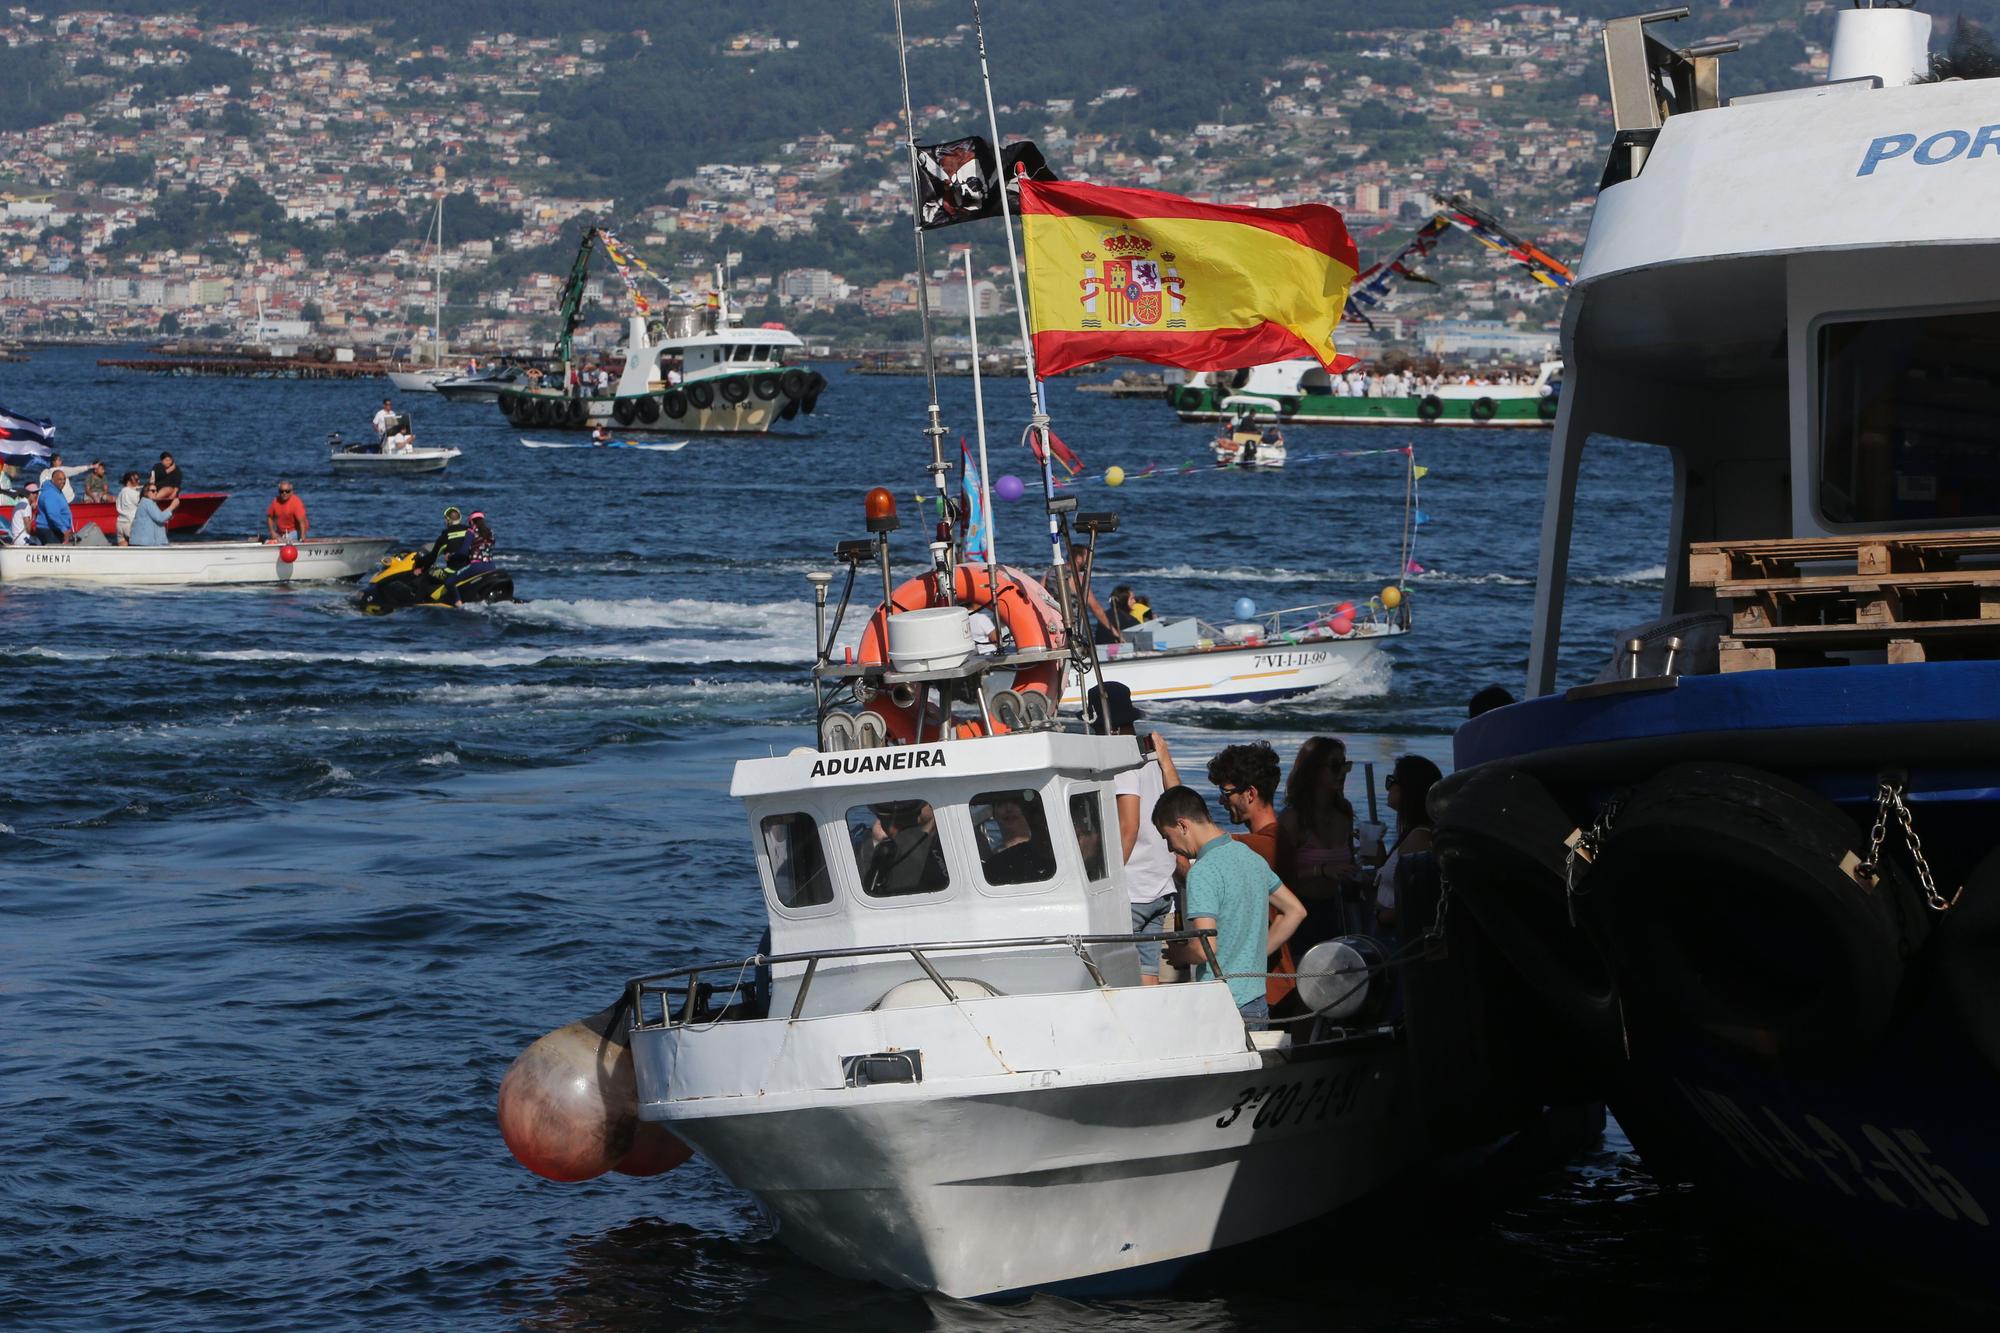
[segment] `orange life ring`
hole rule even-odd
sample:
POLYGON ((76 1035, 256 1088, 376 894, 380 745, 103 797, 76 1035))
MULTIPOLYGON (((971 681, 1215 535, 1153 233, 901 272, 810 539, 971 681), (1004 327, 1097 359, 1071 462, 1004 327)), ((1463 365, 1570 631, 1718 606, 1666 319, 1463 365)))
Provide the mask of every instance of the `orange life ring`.
MULTIPOLYGON (((952 575, 953 604, 973 610, 989 608, 1013 639, 1018 651, 1066 647, 1068 642, 1059 608, 1040 583, 1012 567, 1002 566, 991 574, 985 566, 959 565, 952 575)), ((891 613, 948 604, 937 596, 936 574, 926 574, 902 583, 870 619, 861 636, 854 660, 863 663, 887 662, 887 617, 891 613)), ((935 714, 920 729, 916 705, 898 706, 885 695, 879 695, 866 708, 881 718, 889 736, 899 743, 920 743, 942 739, 935 714)), ((1060 658, 1024 666, 1016 672, 1011 688, 1020 693, 1041 692, 1053 707, 1060 698, 1064 664, 1060 658)), ((960 739, 987 735, 984 723, 968 719, 954 729, 960 739)), ((993 724, 994 735, 1008 730, 997 718, 993 724)))

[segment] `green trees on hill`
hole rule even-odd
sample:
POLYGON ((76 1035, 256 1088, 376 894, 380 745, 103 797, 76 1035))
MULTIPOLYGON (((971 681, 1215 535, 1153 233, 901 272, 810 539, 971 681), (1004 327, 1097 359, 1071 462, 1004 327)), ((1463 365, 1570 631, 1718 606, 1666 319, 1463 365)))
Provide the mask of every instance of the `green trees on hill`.
POLYGON ((99 99, 102 90, 75 84, 61 60, 45 46, 0 46, 0 87, 6 88, 6 96, 0 99, 0 130, 25 130, 53 122, 71 112, 85 110, 99 99))

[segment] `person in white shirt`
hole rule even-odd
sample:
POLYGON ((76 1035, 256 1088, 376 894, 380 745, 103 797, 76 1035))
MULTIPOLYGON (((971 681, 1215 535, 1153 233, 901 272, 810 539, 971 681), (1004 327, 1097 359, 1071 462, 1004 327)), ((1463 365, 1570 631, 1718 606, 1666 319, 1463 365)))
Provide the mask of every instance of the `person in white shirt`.
POLYGON ((136 472, 128 472, 122 477, 121 488, 116 498, 116 541, 118 545, 128 545, 132 523, 141 499, 141 476, 136 472))
POLYGON ((72 481, 68 477, 66 468, 60 453, 52 453, 47 465, 38 478, 42 485, 52 486, 61 493, 65 501, 74 501, 75 497, 72 481), (54 480, 60 476, 60 482, 54 480))
MULTIPOLYGON (((1166 740, 1157 733, 1151 733, 1140 742, 1145 763, 1116 775, 1115 783, 1116 804, 1133 930, 1136 935, 1154 935, 1165 931, 1175 903, 1175 857, 1151 819, 1151 810, 1166 788, 1181 785, 1166 740)), ((1135 735, 1135 721, 1143 715, 1133 703, 1128 685, 1109 680, 1089 693, 1090 714, 1109 726, 1111 734, 1135 735)), ((1142 984, 1158 984, 1161 956, 1159 942, 1138 944, 1142 984)))
POLYGON ((984 610, 974 610, 968 616, 968 631, 977 652, 983 655, 991 655, 998 651, 998 633, 995 619, 984 610))
POLYGON ((385 398, 379 411, 373 416, 372 421, 378 440, 386 440, 395 426, 398 417, 389 398, 385 398))
POLYGON ((39 483, 29 482, 24 488, 11 514, 8 539, 13 546, 39 545, 34 535, 35 519, 39 496, 39 483))

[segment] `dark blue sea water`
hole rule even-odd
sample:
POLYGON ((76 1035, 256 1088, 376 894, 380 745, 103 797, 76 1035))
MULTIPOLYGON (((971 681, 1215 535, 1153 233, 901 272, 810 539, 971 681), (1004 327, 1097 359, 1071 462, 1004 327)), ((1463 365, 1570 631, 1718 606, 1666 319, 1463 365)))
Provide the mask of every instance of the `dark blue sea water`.
MULTIPOLYGON (((554 1186, 514 1166, 493 1126, 493 1093, 513 1054, 543 1031, 605 1005, 626 976, 749 949, 761 920, 744 825, 727 794, 731 762, 809 740, 811 609, 805 575, 861 529, 861 495, 877 483, 911 494, 920 484, 922 381, 834 374, 818 415, 783 437, 696 440, 681 453, 527 450, 492 407, 405 397, 420 438, 466 451, 443 479, 335 479, 322 444, 329 430, 361 434, 386 385, 167 379, 97 368, 94 353, 69 349, 0 368, 0 402, 58 418, 66 455, 140 470, 171 448, 193 488, 233 491, 211 530, 252 532, 279 477, 297 482, 319 533, 429 539, 449 502, 488 513, 525 605, 364 618, 341 586, 137 592, 0 586, 0 1143, 0 1326, 82 1328, 1176 1327, 1692 1326, 1741 1307, 1677 1192, 1654 1186, 1617 1136, 1489 1208, 1440 1203, 1415 1238, 1212 1272, 1173 1297, 1099 1307, 1042 1299, 1003 1311, 887 1293, 826 1278, 772 1244, 750 1203, 698 1161, 665 1178, 554 1186)), ((1372 695, 1169 711, 1161 719, 1188 769, 1236 738, 1342 734, 1362 761, 1414 750, 1444 760, 1468 694, 1523 673, 1547 436, 1533 433, 1300 431, 1295 453, 1416 445, 1425 477, 1412 633, 1372 695)), ((1124 518, 1099 557, 1105 580, 1136 582, 1159 609, 1223 619, 1242 595, 1268 608, 1373 592, 1397 572, 1404 472, 1393 454, 1298 464, 1280 475, 1200 474, 1080 492, 1124 518)), ((1591 674, 1621 626, 1650 615, 1663 571, 1665 462, 1650 450, 1609 443, 1589 469, 1571 605, 1572 676, 1591 674)), ((1084 394, 1063 383, 1051 401, 1060 432, 1097 468, 1197 458, 1208 429, 1178 425, 1164 404, 1084 394)), ((1019 384, 989 384, 996 470, 1029 474, 1019 384)), ((1039 562, 1033 508, 1001 508, 1002 553, 1039 562)), ((970 436, 970 383, 945 382, 946 421, 970 436)), ((897 545, 908 573, 921 554, 914 523, 897 545)))

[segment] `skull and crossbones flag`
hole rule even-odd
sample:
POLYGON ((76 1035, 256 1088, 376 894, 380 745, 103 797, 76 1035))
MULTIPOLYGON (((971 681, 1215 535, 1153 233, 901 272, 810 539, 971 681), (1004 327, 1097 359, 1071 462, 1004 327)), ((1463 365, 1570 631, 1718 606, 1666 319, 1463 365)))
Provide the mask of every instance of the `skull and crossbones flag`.
MULTIPOLYGON (((920 225, 927 230, 1000 214, 999 181, 991 142, 980 136, 970 136, 941 143, 915 146, 920 225)), ((1021 141, 1006 145, 999 156, 1010 191, 1010 204, 1018 211, 1017 175, 1023 171, 1032 179, 1049 182, 1059 179, 1047 164, 1039 148, 1033 142, 1021 141)))

